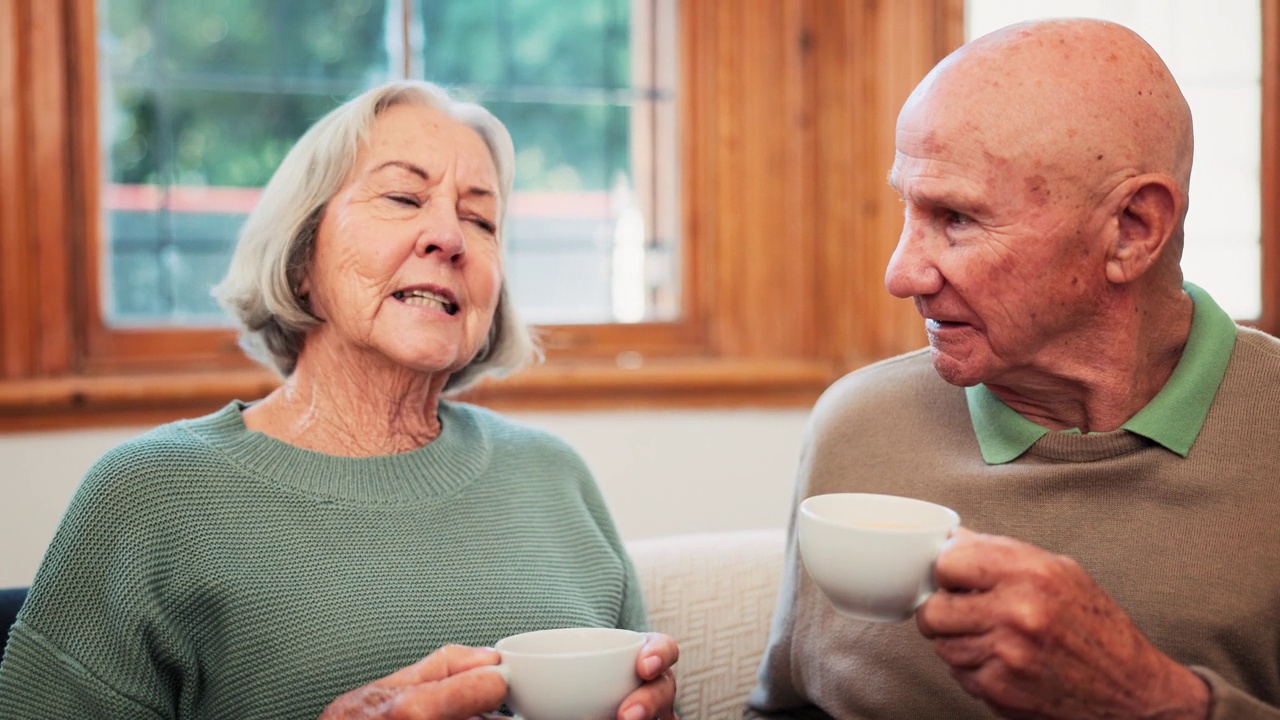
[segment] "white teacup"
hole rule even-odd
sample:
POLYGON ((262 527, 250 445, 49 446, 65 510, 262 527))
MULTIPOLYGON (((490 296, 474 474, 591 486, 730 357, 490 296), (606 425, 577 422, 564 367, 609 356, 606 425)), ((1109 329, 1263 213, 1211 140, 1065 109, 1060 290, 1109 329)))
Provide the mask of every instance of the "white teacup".
POLYGON ((499 668, 505 675, 508 685, 507 707, 525 720, 613 720, 623 700, 642 683, 635 669, 639 653, 645 641, 645 635, 630 630, 606 628, 560 628, 523 633, 502 639, 495 646, 502 658, 499 668))
POLYGON ((941 546, 960 523, 959 515, 950 508, 921 500, 889 495, 858 493, 839 493, 808 497, 801 504, 797 520, 800 551, 808 574, 840 613, 857 619, 875 621, 899 621, 910 617, 935 589, 932 566, 941 546))

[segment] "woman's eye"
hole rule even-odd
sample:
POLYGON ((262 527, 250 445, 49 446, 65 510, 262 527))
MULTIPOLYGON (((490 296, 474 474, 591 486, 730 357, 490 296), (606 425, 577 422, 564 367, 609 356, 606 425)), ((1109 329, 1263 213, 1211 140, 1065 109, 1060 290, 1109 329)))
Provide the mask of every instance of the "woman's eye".
POLYGON ((469 221, 489 234, 494 234, 496 230, 496 226, 491 222, 483 218, 477 217, 467 219, 469 221))
POLYGON ((398 204, 415 208, 420 207, 421 204, 415 196, 403 194, 390 194, 385 197, 398 204))

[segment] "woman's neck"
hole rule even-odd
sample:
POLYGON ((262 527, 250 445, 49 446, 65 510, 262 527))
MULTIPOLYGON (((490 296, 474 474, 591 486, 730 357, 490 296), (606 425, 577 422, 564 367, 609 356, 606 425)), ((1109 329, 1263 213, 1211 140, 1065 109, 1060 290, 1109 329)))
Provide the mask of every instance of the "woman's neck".
POLYGON ((442 427, 437 413, 440 394, 449 375, 432 375, 413 372, 404 368, 351 361, 324 362, 325 358, 309 357, 304 350, 293 373, 279 387, 260 402, 245 410, 243 416, 246 427, 298 447, 330 455, 361 457, 402 453, 422 447, 439 436, 442 427))

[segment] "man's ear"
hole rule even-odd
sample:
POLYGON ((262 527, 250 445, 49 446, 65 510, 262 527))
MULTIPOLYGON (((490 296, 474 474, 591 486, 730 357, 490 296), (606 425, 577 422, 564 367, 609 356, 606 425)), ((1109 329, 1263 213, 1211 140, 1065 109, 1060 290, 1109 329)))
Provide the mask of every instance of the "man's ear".
POLYGON ((1120 202, 1117 208, 1118 232, 1106 260, 1106 277, 1111 283, 1122 284, 1130 282, 1142 275, 1155 264, 1167 247, 1181 217, 1185 200, 1174 181, 1166 175, 1153 173, 1137 176, 1125 181, 1121 187, 1120 202))

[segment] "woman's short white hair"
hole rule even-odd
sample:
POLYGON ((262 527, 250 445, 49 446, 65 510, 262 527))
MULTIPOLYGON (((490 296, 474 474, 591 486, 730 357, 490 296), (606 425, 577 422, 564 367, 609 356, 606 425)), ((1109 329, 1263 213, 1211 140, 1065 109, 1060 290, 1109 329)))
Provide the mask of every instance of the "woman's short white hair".
MULTIPOLYGON (((312 315, 297 291, 308 269, 324 207, 348 179, 377 116, 392 106, 417 103, 441 112, 478 132, 488 148, 498 172, 500 211, 505 217, 514 177, 514 148, 506 127, 487 110, 476 104, 454 100, 441 87, 424 81, 402 80, 372 88, 329 112, 300 138, 274 173, 241 230, 227 274, 212 293, 241 324, 240 345, 250 357, 287 378, 294 370, 308 330, 323 321, 312 315)), ((487 341, 468 365, 451 375, 444 390, 452 394, 475 384, 485 374, 505 375, 542 357, 536 343, 512 306, 504 278, 487 341)))

